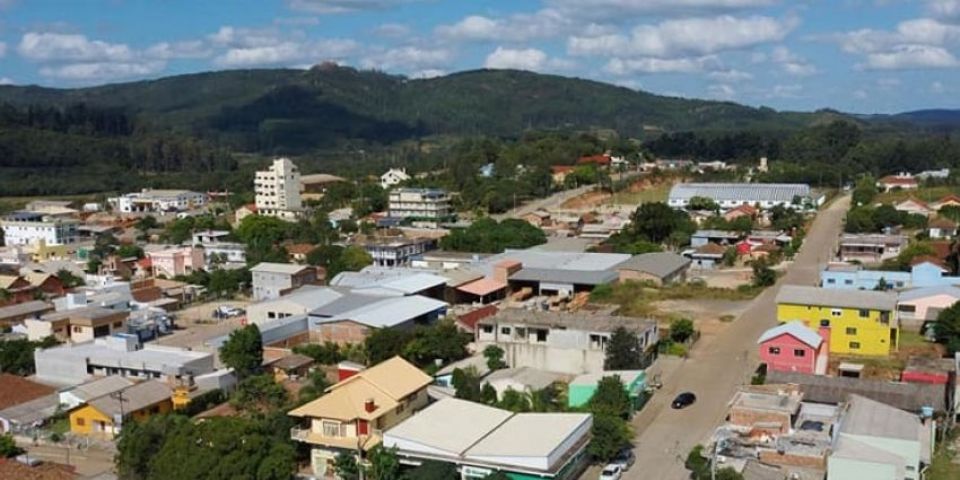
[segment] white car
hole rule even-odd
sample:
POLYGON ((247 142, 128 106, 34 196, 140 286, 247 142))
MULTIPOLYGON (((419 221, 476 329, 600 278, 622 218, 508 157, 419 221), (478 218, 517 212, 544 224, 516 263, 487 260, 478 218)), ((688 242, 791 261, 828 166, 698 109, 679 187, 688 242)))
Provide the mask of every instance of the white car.
POLYGON ((599 480, 621 480, 623 471, 619 465, 611 464, 607 464, 602 471, 599 477, 599 480))
POLYGON ((214 312, 214 318, 229 318, 241 316, 246 312, 244 310, 239 308, 226 305, 220 305, 214 312))

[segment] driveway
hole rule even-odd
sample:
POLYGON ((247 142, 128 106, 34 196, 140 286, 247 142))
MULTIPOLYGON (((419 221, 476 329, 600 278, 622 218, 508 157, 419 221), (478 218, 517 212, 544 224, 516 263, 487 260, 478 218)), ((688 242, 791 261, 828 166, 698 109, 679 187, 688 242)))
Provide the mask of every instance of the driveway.
POLYGON ((724 419, 728 402, 738 387, 749 383, 758 362, 755 342, 762 332, 776 324, 775 309, 775 298, 780 286, 784 284, 814 285, 818 281, 820 268, 828 261, 842 227, 842 220, 849 206, 849 196, 835 201, 817 217, 796 259, 778 283, 758 296, 730 326, 709 340, 699 342, 687 358, 673 371, 662 375, 663 387, 634 420, 636 466, 625 474, 624 479, 686 479, 690 473, 683 466, 686 455, 696 444, 707 442, 713 431, 724 419), (694 392, 699 398, 694 405, 683 410, 672 410, 669 404, 676 394, 685 391, 694 392))

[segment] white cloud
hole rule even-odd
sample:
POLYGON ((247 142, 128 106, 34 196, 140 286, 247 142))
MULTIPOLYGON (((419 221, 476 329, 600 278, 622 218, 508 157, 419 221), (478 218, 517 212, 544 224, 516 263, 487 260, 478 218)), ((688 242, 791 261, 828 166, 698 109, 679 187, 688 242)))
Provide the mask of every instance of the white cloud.
POLYGON ((372 54, 361 60, 361 65, 365 68, 373 68, 390 71, 396 70, 413 71, 422 71, 448 65, 453 60, 454 54, 450 49, 428 49, 409 46, 390 49, 372 54))
POLYGON ((411 29, 406 25, 395 23, 388 23, 377 26, 374 30, 374 33, 379 36, 392 39, 408 37, 411 33, 411 29))
POLYGON ((939 81, 933 81, 930 86, 930 90, 932 93, 939 94, 944 92, 945 90, 945 86, 939 81))
POLYGON ((221 26, 218 31, 207 36, 207 40, 213 44, 222 47, 245 48, 273 46, 283 41, 280 32, 274 28, 263 28, 259 29, 228 26, 221 26))
POLYGON ((304 11, 319 14, 327 14, 344 13, 369 10, 381 10, 396 6, 407 2, 404 0, 287 0, 286 3, 290 9, 300 11, 304 11))
POLYGON ((960 0, 927 0, 927 10, 934 16, 945 18, 960 18, 960 0))
POLYGON ((633 29, 630 36, 616 34, 596 37, 573 36, 568 42, 568 51, 575 55, 674 57, 680 55, 700 55, 747 48, 758 45, 782 40, 797 25, 794 20, 782 21, 766 16, 735 17, 725 15, 716 17, 688 18, 664 21, 655 25, 640 25, 633 29))
POLYGON ((767 95, 768 98, 797 98, 803 89, 802 85, 796 84, 791 84, 787 85, 776 85, 767 95))
POLYGON ((410 78, 419 79, 426 79, 438 77, 446 75, 447 73, 446 71, 439 69, 425 69, 420 71, 414 72, 409 75, 410 78))
POLYGON ((654 74, 665 73, 695 73, 718 67, 719 63, 716 57, 711 56, 704 57, 667 59, 652 57, 629 59, 612 58, 604 67, 605 71, 614 75, 628 75, 638 73, 654 74))
POLYGON ((0 77, 0 85, 15 85, 15 81, 8 77, 0 77))
POLYGON ((712 98, 724 100, 732 100, 736 95, 736 91, 732 86, 725 84, 714 84, 708 86, 707 91, 708 96, 712 98))
POLYGON ((960 63, 954 55, 943 47, 924 45, 899 45, 888 51, 868 54, 865 62, 859 67, 871 70, 892 70, 915 69, 950 68, 959 67, 960 63))
POLYGON ((796 76, 809 76, 817 73, 817 68, 803 58, 793 53, 786 46, 778 46, 773 49, 769 58, 773 62, 780 65, 781 69, 788 74, 796 76))
POLYGON ((547 4, 558 9, 575 14, 577 18, 592 18, 615 19, 655 13, 673 13, 690 14, 737 10, 768 6, 778 3, 778 0, 547 0, 547 4))
POLYGON ((125 44, 114 44, 97 40, 89 40, 86 36, 78 34, 72 34, 27 32, 21 39, 18 49, 19 54, 27 59, 35 61, 71 61, 75 62, 120 61, 130 61, 134 55, 132 50, 125 44))
POLYGON ((118 62, 114 63, 108 62, 79 63, 53 67, 51 66, 41 68, 39 72, 42 76, 69 80, 86 81, 140 77, 161 72, 166 67, 165 62, 158 61, 150 62, 118 62))
POLYGON ((195 41, 172 42, 160 42, 149 47, 143 52, 147 57, 157 59, 189 59, 206 58, 212 55, 212 50, 207 47, 202 41, 194 40, 195 41))
POLYGON ((754 78, 753 74, 735 69, 730 69, 728 70, 720 70, 711 72, 706 75, 710 78, 724 82, 735 82, 749 80, 754 78))
POLYGON ((214 65, 231 68, 267 65, 294 65, 304 62, 317 62, 341 59, 356 52, 359 47, 358 43, 349 39, 327 39, 311 42, 282 41, 272 44, 260 43, 254 46, 231 48, 214 58, 214 65))
MULTIPOLYGON (((516 14, 500 19, 496 19, 479 15, 468 16, 453 24, 436 26, 435 31, 436 35, 444 39, 462 41, 471 41, 520 42, 532 39, 552 38, 569 31, 575 24, 571 18, 554 9, 543 9, 531 14, 524 13, 516 14)), ((602 27, 595 25, 587 25, 587 29, 594 31, 602 27)))
POLYGON ((484 64, 485 68, 498 69, 513 69, 535 71, 543 69, 547 62, 548 58, 547 54, 540 50, 532 48, 524 49, 512 49, 499 47, 487 56, 484 64))

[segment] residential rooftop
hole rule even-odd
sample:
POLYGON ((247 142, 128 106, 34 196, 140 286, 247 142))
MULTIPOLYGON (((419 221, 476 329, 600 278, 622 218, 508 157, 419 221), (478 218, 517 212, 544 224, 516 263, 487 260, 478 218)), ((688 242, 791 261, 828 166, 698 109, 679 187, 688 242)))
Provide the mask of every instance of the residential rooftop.
POLYGON ((100 397, 91 400, 87 403, 99 411, 111 417, 130 413, 170 399, 173 393, 171 388, 164 383, 156 380, 149 380, 131 386, 113 393, 109 393, 100 397))
POLYGON ((811 286, 789 285, 783 285, 776 297, 776 302, 780 304, 803 305, 812 305, 826 307, 863 309, 889 311, 895 311, 897 302, 897 294, 892 292, 886 292, 858 290, 825 289, 811 286))
POLYGON ((304 270, 312 267, 304 265, 285 263, 262 262, 250 269, 253 272, 274 273, 291 275, 299 273, 304 270))
POLYGON ((501 310, 494 316, 479 321, 478 323, 492 325, 500 323, 522 324, 564 329, 610 332, 621 326, 636 330, 643 330, 657 326, 656 322, 652 320, 633 317, 586 313, 582 312, 568 313, 507 308, 501 310))

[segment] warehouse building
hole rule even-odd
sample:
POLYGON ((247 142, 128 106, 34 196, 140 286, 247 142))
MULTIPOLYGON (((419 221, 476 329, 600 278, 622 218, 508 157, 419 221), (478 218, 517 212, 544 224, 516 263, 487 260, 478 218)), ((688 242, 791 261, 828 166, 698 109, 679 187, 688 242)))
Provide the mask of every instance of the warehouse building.
POLYGON ((805 205, 819 206, 823 200, 822 196, 814 197, 808 184, 729 183, 685 183, 676 185, 671 189, 668 199, 668 205, 677 208, 686 208, 691 198, 700 197, 711 199, 719 205, 721 209, 729 209, 744 205, 760 206, 763 210, 779 205, 787 206, 794 205, 798 207, 805 205))

